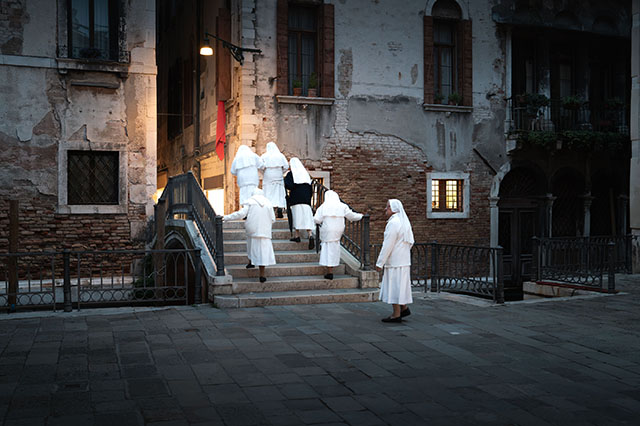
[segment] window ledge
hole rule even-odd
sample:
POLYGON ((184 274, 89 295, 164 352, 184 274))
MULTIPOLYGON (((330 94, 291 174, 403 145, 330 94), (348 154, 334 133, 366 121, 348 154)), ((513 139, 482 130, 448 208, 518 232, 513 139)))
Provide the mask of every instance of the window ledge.
POLYGON ((276 98, 279 103, 286 104, 301 104, 324 105, 332 105, 335 100, 334 98, 312 97, 296 96, 280 95, 276 95, 276 98))
POLYGON ((60 205, 58 209, 59 214, 127 214, 127 204, 121 204, 119 205, 60 205))
POLYGON ((469 219, 469 211, 457 212, 435 212, 431 211, 427 213, 427 218, 432 219, 469 219))
POLYGON ((58 70, 60 73, 64 73, 68 70, 97 71, 120 73, 124 78, 129 72, 129 64, 110 61, 88 60, 84 59, 62 58, 56 58, 58 70))
POLYGON ((444 112, 469 113, 473 112, 473 107, 471 106, 447 105, 439 104, 422 104, 425 111, 444 112))

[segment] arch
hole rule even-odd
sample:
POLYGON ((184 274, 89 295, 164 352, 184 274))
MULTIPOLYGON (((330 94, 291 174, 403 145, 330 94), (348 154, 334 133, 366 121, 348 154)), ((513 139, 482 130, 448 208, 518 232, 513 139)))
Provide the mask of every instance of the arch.
POLYGON ((613 36, 618 34, 617 27, 614 20, 608 17, 603 16, 599 16, 595 18, 595 19, 592 25, 592 31, 596 33, 608 35, 612 35, 613 36))
POLYGON ((469 11, 467 5, 463 2, 455 0, 427 0, 425 8, 425 15, 429 16, 433 16, 433 11, 435 4, 444 1, 453 3, 457 5, 461 13, 460 17, 458 19, 466 20, 470 19, 469 15, 469 11))
POLYGON ((498 195, 501 199, 506 198, 523 198, 540 196, 546 194, 546 180, 543 173, 534 166, 521 164, 521 165, 512 166, 510 171, 506 174, 501 183, 498 195))
POLYGON ((581 26, 580 22, 573 12, 566 10, 564 10, 557 13, 554 19, 553 26, 567 29, 576 30, 580 30, 581 26))

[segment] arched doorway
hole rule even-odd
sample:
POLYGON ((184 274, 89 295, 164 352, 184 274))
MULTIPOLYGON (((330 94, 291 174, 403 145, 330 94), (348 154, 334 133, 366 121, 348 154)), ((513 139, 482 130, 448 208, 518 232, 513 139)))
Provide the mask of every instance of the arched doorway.
POLYGON ((543 220, 541 204, 544 198, 546 184, 543 176, 529 168, 517 167, 511 170, 501 182, 498 201, 499 213, 498 239, 499 245, 503 247, 503 265, 505 296, 505 300, 522 300, 523 296, 522 283, 531 278, 533 263, 533 237, 540 234, 542 227, 543 220))

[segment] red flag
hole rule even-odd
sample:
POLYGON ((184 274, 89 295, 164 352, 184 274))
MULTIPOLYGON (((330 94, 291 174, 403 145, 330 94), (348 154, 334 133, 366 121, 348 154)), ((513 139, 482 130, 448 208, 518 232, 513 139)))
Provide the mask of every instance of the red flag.
POLYGON ((224 101, 219 101, 218 104, 217 118, 216 135, 216 152, 220 160, 224 160, 224 147, 226 140, 225 127, 226 121, 225 106, 224 101))

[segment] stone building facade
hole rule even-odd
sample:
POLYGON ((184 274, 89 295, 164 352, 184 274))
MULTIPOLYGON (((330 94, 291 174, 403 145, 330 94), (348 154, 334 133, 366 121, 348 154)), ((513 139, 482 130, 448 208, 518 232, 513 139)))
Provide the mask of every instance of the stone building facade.
POLYGON ((138 247, 142 244, 148 220, 153 212, 153 196, 156 188, 156 88, 155 39, 155 1, 94 0, 80 1, 56 0, 1 0, 0 6, 0 160, 0 251, 7 251, 9 200, 18 200, 20 228, 19 251, 75 249, 109 249, 138 247))

